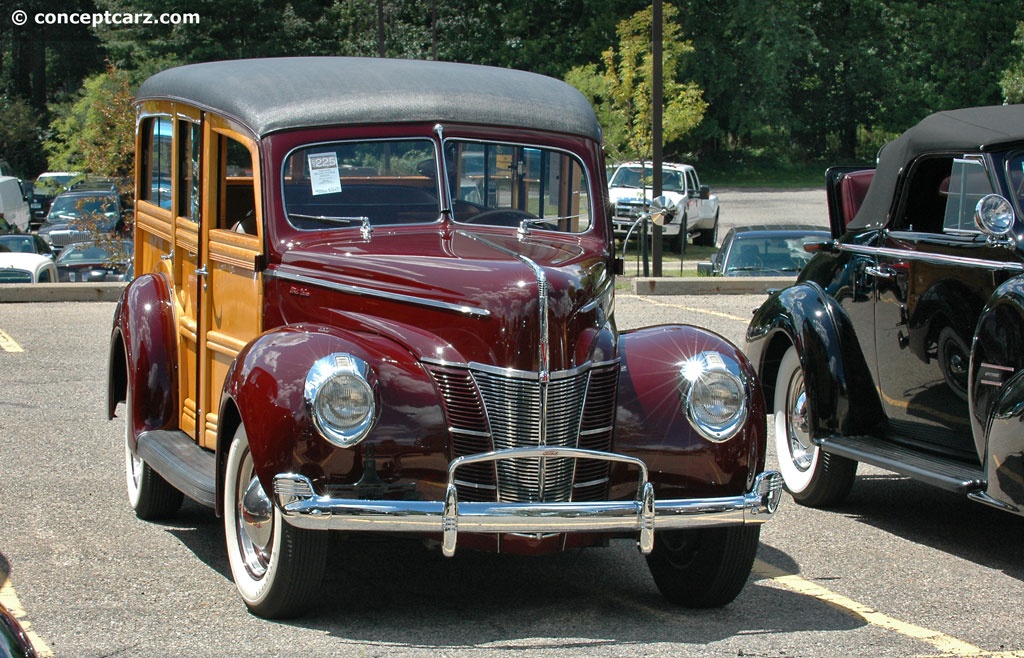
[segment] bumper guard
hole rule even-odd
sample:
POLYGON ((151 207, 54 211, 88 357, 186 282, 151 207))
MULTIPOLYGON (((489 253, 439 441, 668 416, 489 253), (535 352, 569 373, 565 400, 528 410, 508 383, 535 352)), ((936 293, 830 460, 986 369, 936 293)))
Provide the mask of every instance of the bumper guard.
POLYGON ((769 520, 778 508, 783 486, 781 474, 772 470, 757 474, 751 491, 742 495, 711 498, 656 500, 645 462, 637 458, 611 453, 571 448, 530 447, 502 450, 457 458, 449 464, 445 501, 373 500, 333 498, 316 494, 309 477, 293 473, 279 474, 274 479, 274 497, 287 523, 300 528, 373 532, 443 533, 442 549, 446 556, 454 556, 458 532, 535 534, 574 532, 638 532, 638 548, 645 554, 651 553, 655 528, 660 530, 763 523, 769 520), (633 500, 542 503, 459 502, 454 474, 458 468, 469 464, 515 458, 569 458, 621 462, 636 466, 639 472, 637 497, 633 500))

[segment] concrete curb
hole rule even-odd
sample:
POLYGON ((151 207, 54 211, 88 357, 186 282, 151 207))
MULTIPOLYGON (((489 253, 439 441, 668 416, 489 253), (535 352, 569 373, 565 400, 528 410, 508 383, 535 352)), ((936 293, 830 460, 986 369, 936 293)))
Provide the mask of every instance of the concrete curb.
POLYGON ((59 302, 82 302, 117 301, 128 283, 122 282, 98 282, 96 283, 47 283, 23 285, 17 284, 8 284, 0 285, 0 303, 59 302))
MULTIPOLYGON (((765 294, 768 290, 783 288, 792 284, 795 279, 791 277, 637 277, 631 280, 631 291, 637 295, 701 295, 724 294, 765 294)), ((78 302, 117 301, 127 284, 122 282, 103 282, 99 283, 54 283, 29 285, 7 284, 0 286, 0 303, 78 302)))
POLYGON ((785 288, 795 283, 795 277, 669 277, 653 278, 637 277, 632 280, 632 293, 639 295, 702 295, 725 294, 765 294, 770 290, 785 288))

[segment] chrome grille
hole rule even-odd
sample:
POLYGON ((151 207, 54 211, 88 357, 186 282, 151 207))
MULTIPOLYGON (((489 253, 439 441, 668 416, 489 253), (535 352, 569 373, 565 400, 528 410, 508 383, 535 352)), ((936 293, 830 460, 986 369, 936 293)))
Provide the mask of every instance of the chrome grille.
MULTIPOLYGON (((609 363, 552 373, 549 382, 543 383, 538 373, 499 369, 475 365, 468 368, 431 366, 430 371, 439 390, 451 437, 453 458, 495 450, 542 445, 606 450, 610 449, 617 385, 618 363, 609 363)), ((597 499, 603 496, 608 482, 608 462, 562 458, 525 458, 472 465, 459 470, 457 484, 460 489, 460 499, 511 502, 551 502, 597 499)))
POLYGON ((92 238, 92 234, 88 231, 68 230, 62 231, 54 231, 50 233, 50 246, 62 248, 71 244, 78 242, 88 241, 92 238))

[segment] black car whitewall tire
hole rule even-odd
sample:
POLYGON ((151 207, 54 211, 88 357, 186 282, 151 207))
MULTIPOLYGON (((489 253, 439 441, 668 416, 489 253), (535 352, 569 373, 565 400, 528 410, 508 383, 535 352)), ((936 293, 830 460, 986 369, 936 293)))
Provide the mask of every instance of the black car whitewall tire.
POLYGON ((129 501, 138 518, 146 520, 157 520, 172 517, 182 505, 184 495, 171 485, 131 450, 133 400, 129 385, 124 406, 125 426, 125 437, 124 442, 126 482, 129 501))
POLYGON ((666 599, 675 604, 692 608, 708 608, 722 606, 732 601, 742 590, 750 574, 758 547, 759 546, 760 524, 715 528, 655 532, 654 550, 647 557, 648 566, 658 589, 666 599))
POLYGON ((255 615, 275 619, 293 617, 303 612, 313 600, 320 585, 325 568, 329 537, 326 533, 297 529, 284 522, 280 511, 265 494, 256 475, 244 427, 240 425, 234 436, 226 459, 223 517, 229 562, 235 584, 246 605, 255 615))
POLYGON ((824 452, 814 443, 811 431, 812 397, 808 394, 798 352, 795 347, 790 347, 782 358, 776 381, 774 400, 774 419, 776 450, 779 466, 786 488, 798 503, 813 507, 825 507, 839 503, 847 496, 855 478, 858 462, 824 452))

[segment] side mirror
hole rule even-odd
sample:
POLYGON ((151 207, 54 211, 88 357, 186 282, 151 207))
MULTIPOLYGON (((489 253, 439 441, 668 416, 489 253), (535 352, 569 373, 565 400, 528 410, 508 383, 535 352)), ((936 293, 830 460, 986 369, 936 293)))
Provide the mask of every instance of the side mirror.
POLYGON ((974 219, 976 227, 983 233, 991 238, 998 238, 1006 236, 1012 229, 1015 217, 1012 206, 1007 199, 997 194, 990 194, 981 198, 976 205, 974 219))
POLYGON ((699 199, 706 200, 710 198, 710 187, 707 185, 701 185, 699 191, 699 199))

